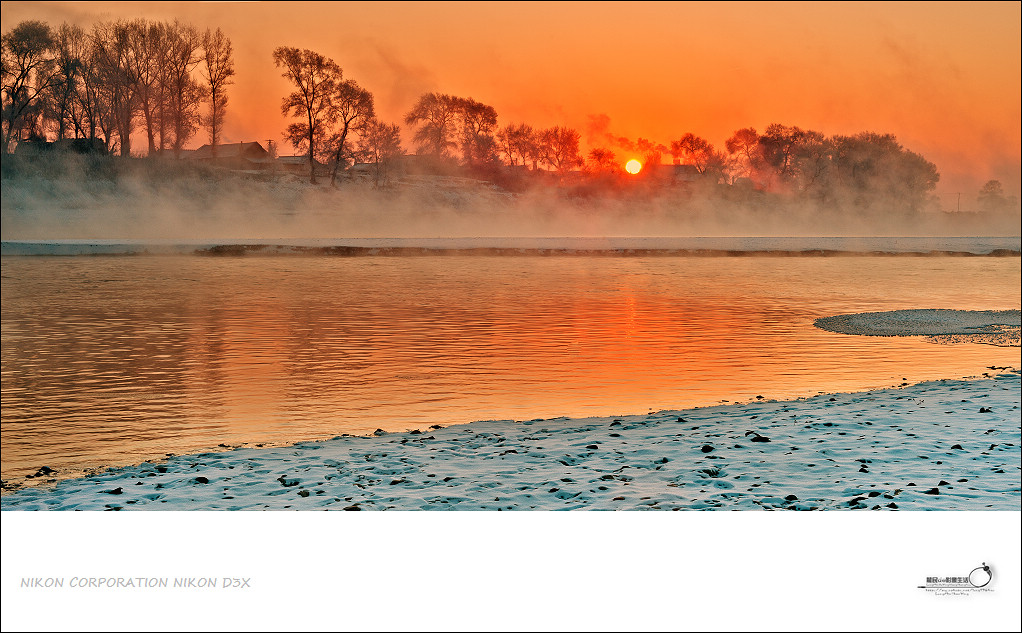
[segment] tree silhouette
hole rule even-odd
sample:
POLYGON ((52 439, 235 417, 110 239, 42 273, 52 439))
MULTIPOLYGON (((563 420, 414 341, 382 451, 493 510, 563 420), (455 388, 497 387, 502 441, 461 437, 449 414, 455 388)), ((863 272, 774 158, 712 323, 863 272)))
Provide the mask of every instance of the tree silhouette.
POLYGON ((699 174, 705 174, 715 157, 715 152, 712 144, 706 140, 691 133, 687 133, 679 139, 671 142, 670 151, 673 157, 682 164, 693 165, 699 174))
POLYGON ((170 109, 174 133, 174 154, 178 157, 183 146, 198 128, 200 118, 198 106, 202 99, 203 92, 201 87, 191 74, 192 70, 202 61, 199 51, 202 42, 200 34, 193 26, 180 24, 176 20, 170 29, 168 47, 168 64, 170 83, 170 109))
POLYGON ((998 180, 988 180, 980 190, 977 200, 980 211, 987 213, 1000 213, 1018 209, 1019 201, 1017 197, 1013 195, 1009 196, 1005 195, 1002 183, 998 180))
POLYGON ((782 180, 788 180, 791 176, 793 157, 797 144, 802 132, 798 127, 791 127, 778 124, 771 124, 766 129, 759 142, 764 161, 782 180))
POLYGON ((460 125, 460 132, 462 157, 465 164, 470 167, 490 163, 496 160, 496 141, 494 137, 494 132, 497 122, 497 113, 493 107, 476 101, 470 98, 456 98, 457 112, 457 118, 460 125))
POLYGON ((0 87, 2 91, 2 135, 0 139, 0 148, 4 154, 9 153, 12 141, 19 137, 26 123, 33 122, 39 114, 37 107, 40 98, 56 77, 57 70, 51 54, 54 46, 54 35, 47 23, 32 20, 20 23, 0 38, 0 87))
POLYGON ((537 155, 536 147, 538 144, 535 131, 530 125, 523 124, 509 124, 498 131, 496 138, 499 151, 511 166, 525 165, 537 155))
POLYGON ((540 135, 540 145, 544 162, 558 172, 566 171, 582 164, 579 145, 581 135, 578 131, 567 127, 556 126, 545 130, 540 135))
POLYGON ((350 147, 349 136, 352 132, 361 132, 369 122, 375 118, 374 101, 372 94, 362 88, 353 80, 345 80, 335 84, 328 110, 328 119, 331 125, 338 126, 324 144, 332 150, 333 169, 331 175, 331 184, 335 184, 338 171, 353 154, 350 147))
POLYGON ((139 122, 144 125, 149 155, 172 146, 178 154, 201 124, 211 121, 197 112, 207 93, 194 78, 194 68, 209 54, 205 79, 217 83, 209 92, 211 115, 216 122, 215 136, 218 141, 226 98, 223 88, 234 71, 229 41, 220 30, 202 37, 192 25, 135 19, 95 23, 89 33, 80 27, 64 23, 54 32, 44 22, 32 21, 24 23, 3 36, 3 137, 0 142, 8 152, 27 128, 34 136, 43 137, 101 139, 108 150, 119 148, 120 156, 130 156, 132 136, 139 122))
POLYGON ((405 124, 418 126, 413 137, 419 153, 431 154, 436 157, 448 157, 452 148, 456 146, 454 138, 457 131, 456 127, 459 108, 458 99, 449 95, 430 92, 422 95, 405 117, 405 124))
POLYGON ((616 173, 619 169, 614 152, 606 148, 593 148, 588 154, 589 161, 588 170, 593 174, 597 176, 616 173))
POLYGON ((80 27, 64 23, 55 31, 54 44, 54 60, 56 73, 49 89, 52 116, 57 120, 57 139, 64 139, 72 129, 76 136, 85 134, 78 113, 77 92, 81 77, 85 70, 86 40, 84 31, 80 27))
POLYGON ((230 78, 235 75, 232 42, 218 27, 214 33, 208 29, 204 32, 203 41, 206 83, 210 106, 209 114, 204 119, 204 123, 209 132, 209 137, 213 156, 216 157, 218 144, 221 139, 221 132, 223 127, 228 99, 225 88, 234 82, 230 78))
POLYGON ((794 147, 793 154, 793 160, 790 171, 790 179, 797 191, 804 193, 813 190, 824 190, 820 192, 825 198, 828 193, 826 180, 832 166, 832 142, 821 133, 811 130, 801 130, 794 147))
POLYGON ((275 66, 284 68, 283 76, 298 88, 283 99, 281 108, 284 115, 304 119, 301 123, 291 123, 285 132, 285 137, 297 148, 307 148, 310 168, 310 184, 316 184, 314 154, 318 151, 329 112, 331 96, 341 78, 341 69, 335 62, 311 50, 288 47, 279 47, 273 51, 275 66))
POLYGON ((129 37, 129 24, 124 21, 98 23, 94 26, 93 35, 94 54, 93 59, 99 75, 99 88, 98 101, 104 108, 108 108, 108 129, 104 131, 109 140, 111 133, 116 133, 121 157, 129 157, 131 153, 131 135, 134 129, 137 110, 137 102, 131 70, 131 59, 129 37))
POLYGON ((735 167, 739 174, 746 177, 752 178, 756 170, 760 169, 763 162, 759 142, 759 135, 755 129, 750 127, 737 130, 724 144, 728 154, 736 158, 735 167))
POLYGON ((165 54, 171 43, 167 38, 167 30, 158 23, 137 19, 127 23, 127 54, 128 74, 137 103, 143 117, 148 145, 148 152, 151 156, 156 150, 156 111, 162 105, 158 101, 164 96, 161 88, 160 60, 165 59, 165 54))
POLYGON ((375 182, 377 186, 386 183, 394 159, 403 154, 400 142, 400 131, 398 125, 384 124, 374 118, 366 123, 359 140, 359 151, 369 161, 375 164, 375 182))
POLYGON ((83 127, 88 127, 87 137, 91 140, 101 138, 107 151, 112 151, 111 145, 116 126, 113 108, 107 97, 110 88, 106 83, 106 75, 103 59, 103 49, 99 40, 99 29, 94 25, 92 32, 86 36, 85 51, 82 71, 79 77, 80 82, 77 89, 76 100, 80 109, 83 127))

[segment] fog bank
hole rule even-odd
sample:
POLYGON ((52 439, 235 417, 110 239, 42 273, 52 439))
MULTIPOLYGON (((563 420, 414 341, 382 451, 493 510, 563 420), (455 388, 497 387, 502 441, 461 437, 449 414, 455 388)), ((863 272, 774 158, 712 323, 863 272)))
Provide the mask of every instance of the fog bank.
POLYGON ((339 238, 491 237, 712 236, 1018 236, 1019 210, 996 214, 956 213, 904 209, 894 201, 863 206, 850 200, 815 201, 775 195, 737 187, 639 184, 614 187, 544 185, 518 188, 514 192, 490 182, 462 177, 417 175, 394 178, 388 187, 376 187, 368 181, 346 180, 338 186, 308 184, 304 176, 283 173, 231 172, 174 168, 165 173, 150 163, 109 173, 83 160, 67 160, 59 176, 20 169, 12 176, 6 169, 1 193, 3 240, 106 239, 135 240, 198 240, 202 241, 339 238))

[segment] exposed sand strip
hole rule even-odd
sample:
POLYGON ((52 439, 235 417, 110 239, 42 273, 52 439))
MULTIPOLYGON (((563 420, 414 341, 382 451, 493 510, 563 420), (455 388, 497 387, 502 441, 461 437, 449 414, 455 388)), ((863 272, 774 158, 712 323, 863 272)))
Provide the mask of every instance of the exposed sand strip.
POLYGON ((821 318, 815 321, 816 327, 832 332, 853 335, 878 336, 928 336, 933 342, 950 343, 960 343, 967 342, 1020 347, 1020 310, 984 311, 973 311, 938 309, 915 309, 840 315, 821 318))

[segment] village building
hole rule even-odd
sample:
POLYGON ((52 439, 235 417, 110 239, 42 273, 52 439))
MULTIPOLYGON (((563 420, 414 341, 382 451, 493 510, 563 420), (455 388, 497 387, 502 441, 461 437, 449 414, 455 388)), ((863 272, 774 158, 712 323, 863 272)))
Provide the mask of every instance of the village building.
POLYGON ((183 160, 191 160, 226 168, 244 170, 256 170, 269 168, 273 161, 268 151, 259 142, 237 142, 239 143, 218 144, 215 149, 212 145, 206 144, 194 150, 182 150, 179 157, 183 160))
MULTIPOLYGON (((275 167, 284 171, 300 174, 308 174, 309 170, 309 157, 306 153, 305 155, 278 156, 274 162, 275 167)), ((313 158, 316 174, 325 173, 327 166, 323 163, 313 158)))
POLYGON ((38 138, 20 140, 15 147, 13 153, 17 155, 32 155, 44 152, 54 151, 83 154, 102 154, 107 153, 106 146, 100 138, 90 139, 85 138, 67 139, 61 139, 53 142, 38 138))

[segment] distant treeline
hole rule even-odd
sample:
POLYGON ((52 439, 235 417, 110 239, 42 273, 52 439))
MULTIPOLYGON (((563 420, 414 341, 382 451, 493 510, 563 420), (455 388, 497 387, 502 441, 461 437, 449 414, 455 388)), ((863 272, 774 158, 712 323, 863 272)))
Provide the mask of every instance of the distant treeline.
MULTIPOLYGON (((469 174, 520 187, 538 179, 605 191, 636 182, 679 185, 692 189, 766 192, 832 204, 872 207, 891 205, 915 211, 931 202, 939 175, 935 164, 900 145, 894 135, 869 132, 835 136, 774 123, 761 132, 753 128, 738 129, 720 148, 689 131, 666 145, 641 138, 634 142, 605 132, 590 140, 588 151, 583 153, 580 130, 565 125, 540 129, 519 121, 499 126, 496 108, 467 97, 432 92, 421 95, 404 118, 420 162, 436 172, 469 174), (625 174, 623 162, 639 155, 645 168, 637 175, 625 174)), ((40 21, 25 21, 2 36, 3 154, 25 141, 77 139, 76 147, 130 156, 132 134, 144 130, 148 156, 179 152, 203 128, 216 155, 228 103, 226 90, 235 74, 231 40, 220 30, 200 32, 189 24, 136 20, 97 23, 90 31, 65 23, 55 29, 40 21)), ((377 185, 385 181, 392 165, 405 154, 399 125, 377 120, 373 94, 345 75, 337 62, 309 49, 279 47, 273 51, 272 60, 296 89, 282 99, 282 114, 295 120, 283 130, 285 138, 308 160, 310 181, 326 171, 336 184, 338 173, 360 162, 371 166, 377 185)), ((1017 208, 1018 200, 1006 197, 999 182, 990 180, 977 198, 982 211, 1017 208)))

